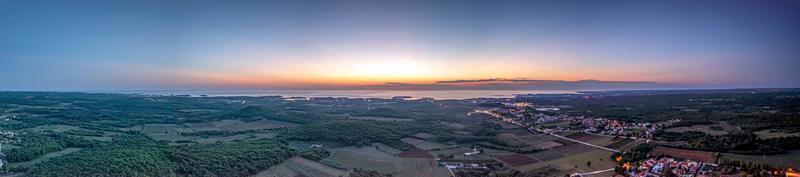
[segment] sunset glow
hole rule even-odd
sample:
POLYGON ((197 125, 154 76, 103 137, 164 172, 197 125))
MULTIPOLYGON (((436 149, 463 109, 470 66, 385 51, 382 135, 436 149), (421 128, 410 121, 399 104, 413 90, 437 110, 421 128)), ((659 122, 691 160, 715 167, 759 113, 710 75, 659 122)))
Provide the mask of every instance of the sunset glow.
POLYGON ((672 3, 621 1, 626 8, 599 2, 580 4, 529 1, 517 3, 502 3, 479 1, 453 6, 448 3, 427 3, 402 1, 337 3, 324 1, 287 2, 275 1, 260 2, 242 1, 222 4, 212 1, 195 2, 190 5, 177 1, 131 1, 116 3, 91 3, 81 4, 53 2, 47 5, 17 1, 0 3, 0 20, 8 23, 0 23, 0 56, 4 62, 0 69, 5 89, 40 89, 54 87, 77 89, 216 89, 225 88, 278 89, 287 88, 324 89, 378 85, 389 83, 435 84, 439 81, 493 79, 497 78, 566 81, 594 80, 609 81, 643 81, 660 83, 657 87, 688 88, 781 87, 800 86, 798 53, 800 33, 796 3, 780 1, 751 5, 751 0, 740 3, 672 3))

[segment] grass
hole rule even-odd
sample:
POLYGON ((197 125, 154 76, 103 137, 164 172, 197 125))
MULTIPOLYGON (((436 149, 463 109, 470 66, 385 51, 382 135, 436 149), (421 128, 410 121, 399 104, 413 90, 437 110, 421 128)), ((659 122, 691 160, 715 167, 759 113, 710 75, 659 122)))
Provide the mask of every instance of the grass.
POLYGON ((257 121, 249 122, 245 122, 238 120, 223 120, 211 122, 212 125, 222 131, 239 131, 254 130, 269 129, 298 126, 299 124, 281 121, 263 119, 257 121))
POLYGON ((179 134, 179 129, 184 128, 186 128, 182 125, 174 124, 145 124, 145 126, 141 129, 143 133, 150 135, 175 135, 179 134))
POLYGON ((400 118, 396 118, 377 116, 350 116, 349 119, 357 120, 361 120, 380 121, 414 121, 414 119, 400 118))
POLYGON ((425 140, 414 138, 404 138, 400 140, 412 145, 417 148, 425 150, 439 149, 443 149, 450 148, 453 146, 440 143, 427 141, 425 140))

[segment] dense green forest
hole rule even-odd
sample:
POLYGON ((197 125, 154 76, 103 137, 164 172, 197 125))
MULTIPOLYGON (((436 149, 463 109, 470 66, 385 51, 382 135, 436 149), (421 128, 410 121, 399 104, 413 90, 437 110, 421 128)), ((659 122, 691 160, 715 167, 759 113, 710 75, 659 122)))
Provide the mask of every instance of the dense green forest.
POLYGON ((175 147, 170 156, 172 161, 177 164, 177 173, 182 176, 247 176, 252 175, 271 166, 281 163, 296 153, 284 143, 277 143, 273 141, 260 140, 254 141, 227 143, 220 143, 197 145, 184 145, 175 147))
POLYGON ((95 146, 96 142, 85 139, 66 136, 62 134, 53 134, 55 133, 44 134, 29 132, 25 132, 27 133, 13 139, 15 140, 19 140, 12 144, 19 147, 11 149, 4 152, 5 156, 5 160, 12 163, 17 162, 29 161, 45 154, 62 150, 68 147, 76 147, 83 148, 95 146))
POLYGON ((53 159, 33 167, 28 171, 31 176, 105 176, 111 174, 115 176, 248 176, 284 161, 296 153, 284 143, 265 140, 253 141, 173 146, 147 138, 143 135, 127 135, 118 137, 114 141, 107 143, 101 143, 96 147, 85 149, 75 153, 53 159))
POLYGON ((313 141, 319 141, 340 143, 342 145, 348 145, 365 146, 375 142, 382 143, 400 149, 407 150, 413 148, 412 146, 400 140, 400 139, 417 132, 432 130, 433 126, 421 124, 387 123, 379 122, 366 123, 364 122, 352 122, 347 121, 343 122, 331 122, 311 125, 289 130, 281 133, 280 136, 290 140, 313 141))

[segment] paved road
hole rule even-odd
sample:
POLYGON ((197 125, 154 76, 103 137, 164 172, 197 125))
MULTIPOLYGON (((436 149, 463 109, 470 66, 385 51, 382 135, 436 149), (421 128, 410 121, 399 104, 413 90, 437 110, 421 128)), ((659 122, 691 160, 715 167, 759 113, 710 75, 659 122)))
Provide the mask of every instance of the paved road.
POLYGON ((602 170, 590 172, 584 173, 576 173, 572 175, 574 175, 583 176, 597 174, 606 172, 611 171, 612 171, 615 169, 613 168, 610 169, 602 170))
POLYGON ((567 140, 582 144, 600 149, 609 151, 614 152, 621 152, 621 151, 614 149, 607 148, 605 147, 599 146, 585 142, 569 138, 559 135, 558 135, 554 133, 547 133, 549 134, 556 137, 567 140))

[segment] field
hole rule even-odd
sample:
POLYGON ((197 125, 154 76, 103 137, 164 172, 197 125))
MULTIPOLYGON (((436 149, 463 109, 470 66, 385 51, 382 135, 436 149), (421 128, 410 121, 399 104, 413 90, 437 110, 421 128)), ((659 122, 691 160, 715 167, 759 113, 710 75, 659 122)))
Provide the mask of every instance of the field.
MULTIPOLYGON (((439 150, 435 150, 429 151, 430 153, 436 157, 438 157, 438 155, 451 155, 451 154, 458 158, 462 158, 463 157, 463 153, 470 152, 474 151, 473 150, 467 147, 456 147, 458 148, 445 149, 439 150)), ((490 159, 488 156, 487 159, 490 159)))
POLYGON ((400 140, 412 145, 417 148, 425 150, 440 149, 444 149, 453 147, 453 146, 435 142, 428 141, 420 139, 414 138, 404 138, 400 140))
POLYGON ((288 122, 272 120, 263 119, 257 121, 249 122, 245 122, 238 120, 223 120, 211 122, 212 125, 222 131, 242 131, 251 130, 270 129, 288 127, 293 127, 299 125, 297 124, 288 122))
POLYGON ((142 132, 149 135, 179 135, 180 132, 178 131, 180 128, 184 128, 184 126, 176 124, 145 124, 141 129, 142 132))
POLYGON ((328 166, 300 157, 294 157, 289 160, 276 166, 271 167, 268 169, 260 172, 253 177, 292 177, 297 176, 330 177, 345 176, 348 172, 341 170, 328 166))
POLYGON ((680 133, 689 131, 693 131, 702 132, 711 135, 725 135, 729 133, 734 131, 738 131, 739 129, 738 127, 731 125, 726 122, 722 121, 720 121, 710 125, 693 125, 690 127, 675 127, 666 129, 663 131, 669 132, 673 132, 680 133), (713 126, 717 126, 721 128, 723 129, 721 130, 715 130, 711 127, 713 126))
POLYGON ((551 149, 557 147, 564 145, 563 144, 551 141, 547 141, 547 142, 540 143, 534 146, 537 148, 542 149, 551 149))
POLYGON ((380 121, 414 121, 414 119, 400 118, 396 118, 377 116, 350 116, 349 119, 358 120, 380 121))
POLYGON ((428 152, 424 150, 420 149, 412 149, 414 150, 407 151, 397 154, 398 157, 409 158, 433 158, 433 156, 428 152))
POLYGON ((563 156, 558 153, 554 152, 554 151, 547 150, 545 151, 537 152, 532 154, 528 154, 531 155, 533 157, 542 161, 546 161, 556 159, 561 157, 563 156))
POLYGON ((503 162, 512 166, 518 166, 525 165, 533 163, 540 162, 541 161, 537 159, 527 155, 517 154, 513 154, 515 155, 508 155, 496 156, 497 159, 503 162))
POLYGON ((51 131, 61 133, 70 130, 76 130, 80 129, 79 127, 68 125, 62 125, 58 124, 60 125, 54 125, 38 126, 34 128, 31 128, 31 130, 39 132, 47 131, 51 131))
POLYGON ((605 146, 605 147, 613 149, 619 149, 635 141, 635 140, 627 138, 615 138, 611 140, 612 142, 612 143, 605 146))
POLYGON ((566 137, 577 140, 600 146, 605 146, 613 143, 613 141, 614 137, 596 135, 588 134, 578 132, 580 133, 575 133, 565 136, 566 137))
POLYGON ((377 150, 384 152, 389 154, 396 155, 404 151, 401 150, 381 143, 372 143, 371 145, 375 147, 376 147, 377 150))
POLYGON ((435 135, 428 133, 422 132, 421 132, 411 135, 416 138, 428 140, 436 137, 435 135))
POLYGON ((796 169, 800 169, 800 154, 800 150, 789 151, 789 152, 785 154, 771 155, 746 155, 723 153, 720 156, 720 158, 725 158, 742 160, 758 162, 765 162, 771 165, 781 167, 791 167, 796 169))
MULTIPOLYGON (((238 120, 222 120, 211 122, 176 124, 146 124, 143 126, 137 126, 120 129, 126 131, 140 131, 157 140, 174 141, 195 141, 201 143, 211 143, 219 141, 230 141, 247 139, 251 137, 249 134, 243 134, 221 137, 213 137, 207 138, 196 136, 185 136, 180 134, 204 131, 241 131, 252 130, 269 129, 287 127, 298 126, 298 124, 287 122, 263 119, 257 121, 249 122, 245 122, 238 120)), ((260 138, 271 137, 273 134, 263 133, 251 134, 256 138, 260 138)), ((107 137, 95 137, 102 139, 107 137)))
POLYGON ((578 143, 574 143, 567 145, 561 146, 557 148, 552 149, 552 151, 557 153, 563 156, 571 156, 569 155, 585 152, 595 148, 593 147, 578 143))
POLYGON ((9 167, 30 167, 34 165, 56 157, 62 156, 71 153, 76 152, 81 150, 81 148, 67 148, 60 151, 49 153, 32 160, 24 162, 14 163, 9 164, 9 167))
POLYGON ((532 134, 524 130, 518 130, 520 131, 515 131, 507 133, 501 133, 496 136, 503 141, 509 142, 513 144, 522 144, 530 146, 534 146, 541 149, 547 149, 562 145, 559 143, 557 143, 550 141, 555 139, 555 137, 543 135, 538 135, 532 134))
POLYGON ((446 168, 437 166, 434 158, 403 158, 384 152, 373 147, 346 147, 342 148, 331 149, 331 156, 320 161, 320 163, 327 164, 335 167, 347 169, 358 168, 377 171, 383 173, 389 173, 395 176, 411 177, 415 176, 426 177, 430 177, 449 176, 449 172, 446 168))
POLYGON ((763 130, 754 132, 759 138, 763 139, 776 138, 781 137, 800 136, 800 132, 796 132, 792 133, 785 132, 781 130, 777 130, 772 129, 768 130, 763 130))
POLYGON ((652 155, 668 155, 670 156, 679 158, 695 160, 707 162, 715 162, 713 152, 698 151, 692 150, 688 150, 671 148, 663 147, 659 146, 649 153, 652 155))
MULTIPOLYGON (((549 166, 560 170, 561 175, 578 172, 582 173, 607 169, 615 167, 617 163, 607 158, 612 154, 611 152, 594 148, 590 148, 583 151, 566 156, 557 157, 557 158, 549 160, 539 159, 544 161, 526 165, 518 166, 513 168, 522 171, 528 171, 549 166), (587 166, 587 161, 591 161, 591 166, 587 166)), ((535 153, 534 157, 541 156, 541 154, 535 153)))

